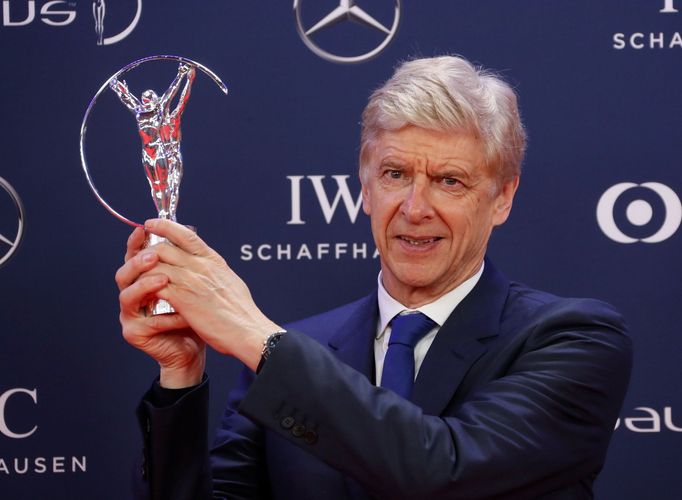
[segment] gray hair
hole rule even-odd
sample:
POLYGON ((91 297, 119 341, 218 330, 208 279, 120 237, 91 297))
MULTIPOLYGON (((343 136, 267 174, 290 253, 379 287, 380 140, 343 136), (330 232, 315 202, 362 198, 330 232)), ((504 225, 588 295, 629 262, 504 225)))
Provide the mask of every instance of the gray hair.
POLYGON ((526 135, 520 118, 515 91, 500 78, 480 68, 476 68, 464 58, 453 56, 442 56, 433 58, 417 59, 405 62, 398 67, 392 77, 372 94, 362 116, 360 163, 360 173, 362 178, 365 165, 381 132, 397 130, 410 125, 432 130, 469 132, 482 141, 487 165, 503 182, 519 175, 526 145, 526 135))

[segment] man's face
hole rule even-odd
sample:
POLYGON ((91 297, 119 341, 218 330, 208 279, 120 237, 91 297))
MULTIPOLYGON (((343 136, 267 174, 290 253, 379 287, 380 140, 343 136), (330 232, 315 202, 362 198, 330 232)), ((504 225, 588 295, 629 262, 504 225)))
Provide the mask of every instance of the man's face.
POLYGON ((518 177, 498 187, 494 174, 485 166, 482 144, 468 133, 440 132, 409 126, 396 131, 385 131, 379 136, 376 146, 370 154, 362 176, 363 209, 371 218, 372 231, 381 259, 383 284, 392 296, 407 306, 414 307, 433 301, 473 275, 480 267, 492 228, 506 221, 518 182, 518 177))

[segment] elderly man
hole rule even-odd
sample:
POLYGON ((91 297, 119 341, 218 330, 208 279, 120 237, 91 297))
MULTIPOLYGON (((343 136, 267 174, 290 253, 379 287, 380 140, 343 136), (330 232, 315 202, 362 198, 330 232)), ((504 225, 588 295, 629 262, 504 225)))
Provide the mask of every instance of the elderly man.
POLYGON ((513 90, 504 82, 455 56, 405 62, 371 98, 363 116, 360 168, 364 212, 368 214, 381 262, 376 292, 338 309, 281 328, 257 308, 246 286, 214 251, 189 230, 166 220, 149 220, 144 228, 175 243, 141 250, 145 232, 138 228, 129 238, 125 265, 117 272, 124 338, 160 362, 160 374, 138 410, 145 436, 145 457, 137 493, 142 498, 426 499, 455 498, 591 498, 593 481, 603 465, 608 443, 628 382, 632 351, 620 316, 607 304, 587 299, 564 299, 508 281, 484 256, 491 231, 507 219, 518 184, 525 139, 513 90), (243 375, 231 396, 210 457, 207 448, 207 381, 204 374, 205 344, 244 363, 243 375), (171 301, 176 315, 145 317, 141 311, 151 296, 171 301))

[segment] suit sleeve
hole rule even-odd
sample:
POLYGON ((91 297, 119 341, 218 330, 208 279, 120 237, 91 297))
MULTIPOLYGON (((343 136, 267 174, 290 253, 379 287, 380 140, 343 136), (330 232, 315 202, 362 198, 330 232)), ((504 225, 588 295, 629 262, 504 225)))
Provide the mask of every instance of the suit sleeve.
POLYGON ((217 433, 210 458, 213 480, 213 498, 222 498, 252 500, 267 499, 271 497, 265 455, 263 428, 238 412, 237 407, 252 383, 255 375, 249 369, 244 368, 236 388, 231 391, 220 428, 217 433))
POLYGON ((154 387, 147 393, 138 408, 137 415, 143 433, 144 447, 142 462, 137 466, 133 486, 135 499, 142 500, 178 500, 210 498, 210 469, 208 463, 207 421, 208 417, 208 382, 206 378, 200 385, 189 391, 184 390, 176 401, 162 401, 160 405, 154 387))
POLYGON ((208 381, 206 377, 200 385, 189 390, 177 391, 160 390, 155 385, 145 396, 138 409, 138 416, 144 439, 144 452, 141 462, 134 468, 134 497, 138 500, 158 500, 233 499, 256 500, 270 498, 269 483, 267 479, 263 447, 263 429, 235 411, 236 406, 254 378, 252 372, 244 368, 238 386, 231 392, 223 421, 223 429, 218 435, 209 456, 207 438, 209 394, 208 381))
POLYGON ((541 307, 517 338, 522 338, 500 374, 473 390, 461 404, 449 409, 445 416, 426 416, 419 407, 391 392, 371 385, 364 376, 338 361, 318 343, 294 331, 283 338, 239 406, 241 412, 353 478, 378 498, 532 498, 574 484, 599 472, 628 382, 632 355, 630 343, 619 315, 603 302, 566 300, 541 307))

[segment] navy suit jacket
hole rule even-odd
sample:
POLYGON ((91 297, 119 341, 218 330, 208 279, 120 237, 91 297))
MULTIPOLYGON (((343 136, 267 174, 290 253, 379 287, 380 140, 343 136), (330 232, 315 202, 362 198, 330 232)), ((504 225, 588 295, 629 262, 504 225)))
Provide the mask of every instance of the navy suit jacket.
POLYGON ((172 404, 160 407, 147 399, 139 408, 146 442, 144 477, 138 480, 139 498, 188 499, 218 498, 347 499, 466 499, 519 498, 574 499, 592 498, 592 483, 601 468, 629 379, 632 351, 621 317, 608 304, 588 299, 563 299, 507 281, 488 260, 480 281, 440 329, 421 366, 410 402, 373 384, 374 372, 373 346, 378 314, 376 294, 329 312, 287 326, 291 333, 285 335, 257 377, 246 369, 230 398, 209 461, 206 451, 207 383, 185 394, 172 404))

